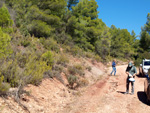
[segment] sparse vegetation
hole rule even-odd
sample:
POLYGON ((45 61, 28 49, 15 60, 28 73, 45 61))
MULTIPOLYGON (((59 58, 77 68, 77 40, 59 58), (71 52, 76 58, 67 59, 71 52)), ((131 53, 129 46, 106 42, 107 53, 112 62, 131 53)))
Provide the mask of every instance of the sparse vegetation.
POLYGON ((60 54, 58 60, 57 59, 57 64, 60 64, 64 66, 68 66, 66 65, 70 62, 69 61, 68 57, 64 54, 60 54))
POLYGON ((10 87, 11 86, 7 83, 4 83, 3 80, 4 80, 4 76, 1 75, 0 80, 0 95, 2 95, 6 94, 10 87))
POLYGON ((73 89, 74 88, 74 84, 77 83, 77 77, 74 75, 69 75, 68 77, 68 81, 71 89, 72 88, 73 89))
POLYGON ((77 64, 73 66, 69 66, 68 69, 69 73, 73 75, 79 74, 80 76, 84 76, 84 69, 82 65, 81 64, 77 64))
POLYGON ((87 66, 86 68, 89 72, 90 71, 92 70, 91 66, 87 66))
POLYGON ((89 81, 85 78, 81 79, 78 81, 78 86, 83 87, 83 86, 87 86, 89 83, 89 81))

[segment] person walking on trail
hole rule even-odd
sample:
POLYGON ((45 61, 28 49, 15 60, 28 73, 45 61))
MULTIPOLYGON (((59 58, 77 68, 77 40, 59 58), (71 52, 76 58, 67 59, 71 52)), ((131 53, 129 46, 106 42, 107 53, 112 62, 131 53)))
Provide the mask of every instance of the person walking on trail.
POLYGON ((116 72, 116 60, 114 59, 112 63, 112 69, 113 69, 110 75, 112 75, 114 71, 114 75, 115 77, 116 72))
POLYGON ((135 77, 137 73, 136 67, 130 62, 129 63, 126 69, 127 78, 126 83, 126 90, 125 94, 128 94, 129 92, 129 85, 131 82, 131 88, 132 86, 131 91, 131 95, 135 94, 134 93, 134 87, 135 77))

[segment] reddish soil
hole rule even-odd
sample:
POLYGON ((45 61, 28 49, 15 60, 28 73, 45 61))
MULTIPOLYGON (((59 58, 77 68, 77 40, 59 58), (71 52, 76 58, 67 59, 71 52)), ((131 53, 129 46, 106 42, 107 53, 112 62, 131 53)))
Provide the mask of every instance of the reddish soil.
MULTIPOLYGON (((104 78, 100 80, 96 83, 91 86, 84 92, 82 96, 78 97, 74 102, 70 103, 70 105, 66 106, 62 113, 143 113, 150 113, 150 107, 146 102, 146 97, 144 91, 144 82, 145 78, 136 77, 135 87, 135 91, 134 95, 128 94, 124 94, 124 93, 126 90, 126 79, 127 75, 125 74, 125 70, 127 66, 128 65, 125 65, 121 66, 117 66, 117 75, 115 76, 110 76, 107 74, 104 78)), ((111 68, 110 67, 109 72, 111 72, 111 68)), ((131 84, 130 86, 130 91, 131 89, 131 84)))

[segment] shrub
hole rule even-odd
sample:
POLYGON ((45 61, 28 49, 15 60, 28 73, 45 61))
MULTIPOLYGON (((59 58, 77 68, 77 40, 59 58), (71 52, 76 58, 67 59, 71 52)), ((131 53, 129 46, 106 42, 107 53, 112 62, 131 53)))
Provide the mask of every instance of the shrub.
POLYGON ((10 48, 8 48, 10 45, 11 38, 8 34, 4 33, 3 32, 0 26, 0 58, 5 57, 11 53, 12 52, 10 48))
POLYGON ((27 63, 28 55, 30 54, 26 53, 22 53, 18 52, 16 55, 17 60, 17 64, 18 64, 20 68, 24 68, 26 63, 27 63))
POLYGON ((75 56, 81 56, 82 55, 82 51, 78 46, 74 46, 70 49, 69 53, 70 51, 72 55, 75 56))
POLYGON ((93 58, 94 56, 95 55, 91 52, 86 52, 85 55, 87 58, 93 58))
POLYGON ((11 34, 13 32, 13 28, 11 27, 3 27, 2 30, 5 34, 6 33, 11 34))
POLYGON ((27 60, 29 60, 27 64, 26 63, 26 68, 24 72, 24 75, 28 77, 29 78, 30 78, 28 82, 29 83, 36 85, 38 85, 42 80, 44 72, 45 72, 50 69, 52 68, 49 66, 47 66, 47 62, 39 60, 36 60, 36 57, 30 56, 29 55, 29 59, 27 60))
POLYGON ((53 78, 54 77, 54 73, 53 75, 52 70, 47 70, 49 71, 45 71, 44 74, 44 78, 48 77, 53 78))
POLYGON ((62 45, 65 53, 70 52, 71 47, 68 45, 62 45))
POLYGON ((46 51, 48 52, 45 52, 42 56, 43 61, 47 62, 48 67, 49 66, 52 66, 54 64, 53 53, 52 55, 51 51, 46 51))
POLYGON ((54 70, 52 71, 53 77, 54 77, 62 83, 64 83, 64 81, 61 75, 61 72, 59 72, 54 70))
POLYGON ((64 83, 63 79, 61 75, 62 70, 63 72, 63 67, 60 65, 57 65, 53 66, 52 70, 49 70, 44 73, 44 75, 46 75, 51 78, 55 78, 54 77, 62 83, 64 83))
POLYGON ((90 82, 86 79, 80 79, 78 83, 79 84, 77 85, 82 87, 83 86, 87 86, 89 83, 90 82))
POLYGON ((81 76, 84 76, 84 71, 83 67, 79 64, 77 64, 73 66, 69 66, 68 69, 69 73, 73 75, 78 74, 81 76))
POLYGON ((8 83, 1 83, 0 86, 0 94, 3 95, 7 93, 10 87, 10 84, 8 83))
MULTIPOLYGON (((67 34, 66 34, 64 31, 60 33, 54 36, 58 43, 66 45, 67 45, 71 44, 69 43, 72 42, 72 37, 71 36, 67 34)), ((64 28, 59 28, 62 29, 64 28)))
POLYGON ((11 86, 7 83, 4 83, 3 80, 4 80, 4 76, 1 76, 0 79, 0 95, 6 94, 10 87, 11 86))
POLYGON ((61 67, 58 67, 58 71, 55 67, 53 70, 49 70, 44 73, 45 78, 47 76, 51 78, 55 78, 61 82, 62 83, 64 83, 63 79, 61 75, 62 69, 61 67))
MULTIPOLYGON (((108 55, 108 56, 105 57, 105 59, 103 59, 104 64, 106 62, 108 62, 113 60, 113 57, 112 57, 108 55)), ((101 61, 102 61, 102 60, 101 59, 101 61)))
POLYGON ((57 64, 60 64, 66 66, 68 64, 66 63, 70 63, 69 62, 68 56, 67 58, 64 54, 60 54, 60 55, 57 61, 57 64))
POLYGON ((47 23, 40 20, 33 20, 30 25, 28 25, 29 32, 33 35, 37 37, 49 37, 51 35, 52 29, 48 24, 47 26, 47 23))
POLYGON ((77 74, 79 74, 80 76, 84 76, 85 75, 83 66, 81 64, 77 64, 75 65, 74 66, 75 70, 76 68, 77 74))
POLYGON ((74 75, 78 72, 76 72, 76 68, 72 67, 74 66, 69 66, 68 69, 69 73, 73 75, 74 75))
POLYGON ((102 60, 100 56, 99 55, 95 55, 94 58, 97 62, 101 62, 102 60))
POLYGON ((143 59, 139 58, 135 60, 134 63, 135 66, 140 66, 140 64, 141 64, 143 59))
POLYGON ((58 53, 60 52, 59 46, 56 41, 52 38, 44 39, 46 38, 40 38, 40 42, 43 44, 44 48, 50 50, 54 51, 58 53))
POLYGON ((8 11, 8 10, 4 4, 2 8, 0 8, 0 26, 5 27, 12 26, 13 22, 11 19, 10 15, 8 11))
POLYGON ((57 77, 56 77, 58 74, 59 73, 59 76, 62 71, 63 71, 63 67, 61 65, 55 65, 52 67, 52 70, 49 70, 44 73, 45 75, 48 75, 50 78, 56 77, 57 78, 57 77), (56 76, 55 76, 56 75, 56 76))
POLYGON ((26 47, 30 45, 32 43, 28 40, 22 40, 21 42, 21 46, 22 46, 26 47))
POLYGON ((63 66, 55 64, 57 65, 53 66, 52 70, 59 71, 57 72, 62 72, 63 70, 63 66))
POLYGON ((71 88, 73 89, 74 84, 77 83, 77 77, 73 75, 69 75, 68 77, 68 81, 71 88))
POLYGON ((1 64, 2 67, 0 69, 1 73, 4 77, 4 82, 6 82, 10 83, 11 86, 14 87, 18 86, 19 80, 20 80, 19 75, 20 72, 18 71, 20 70, 18 64, 17 66, 17 62, 15 58, 14 60, 4 61, 3 60, 3 64, 1 64))
POLYGON ((83 66, 79 64, 77 64, 73 66, 78 70, 83 70, 83 66))
POLYGON ((91 66, 87 66, 86 68, 89 72, 90 71, 92 70, 91 66))

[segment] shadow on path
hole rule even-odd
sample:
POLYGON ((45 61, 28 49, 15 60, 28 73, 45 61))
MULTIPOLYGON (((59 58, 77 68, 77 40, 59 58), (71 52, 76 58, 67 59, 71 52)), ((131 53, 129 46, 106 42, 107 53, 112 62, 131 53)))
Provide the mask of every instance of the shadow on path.
POLYGON ((139 78, 147 78, 145 76, 141 74, 140 74, 135 75, 139 78))
POLYGON ((125 92, 121 91, 117 91, 117 93, 125 94, 125 92))
POLYGON ((138 92, 137 93, 138 99, 143 103, 149 106, 147 102, 147 98, 145 93, 146 92, 140 91, 138 92))

